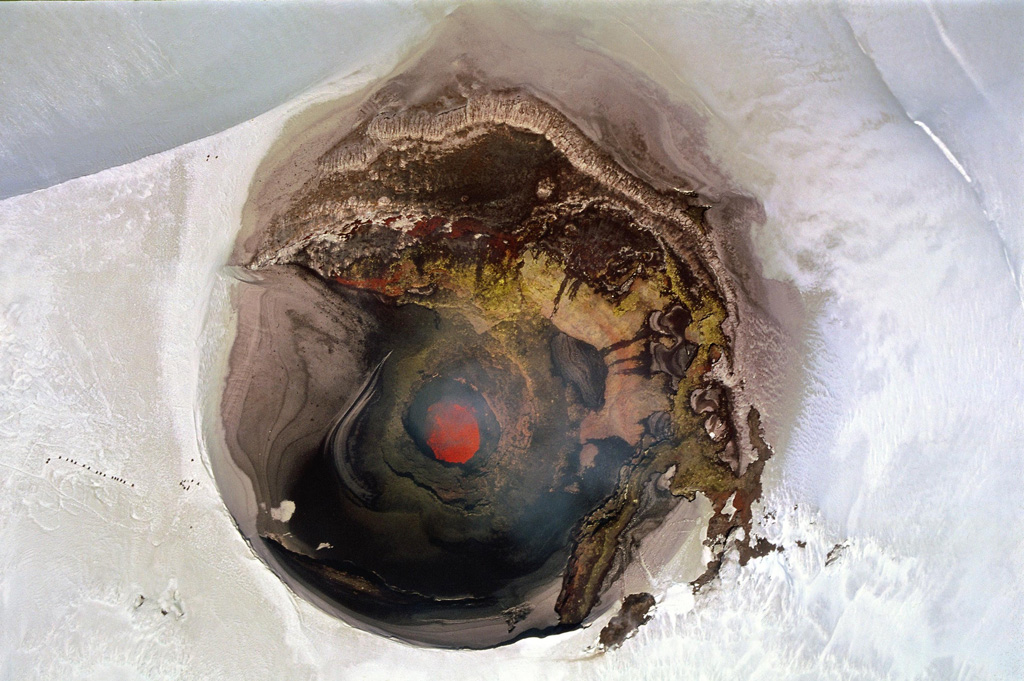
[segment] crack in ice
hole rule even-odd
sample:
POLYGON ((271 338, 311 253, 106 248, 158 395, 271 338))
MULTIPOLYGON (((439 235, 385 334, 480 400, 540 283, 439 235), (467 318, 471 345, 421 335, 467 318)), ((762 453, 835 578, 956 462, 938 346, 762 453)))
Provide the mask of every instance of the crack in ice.
POLYGON ((947 146, 924 122, 917 120, 913 120, 913 123, 921 128, 939 148, 947 159, 965 179, 969 184, 974 182, 963 166, 947 146))

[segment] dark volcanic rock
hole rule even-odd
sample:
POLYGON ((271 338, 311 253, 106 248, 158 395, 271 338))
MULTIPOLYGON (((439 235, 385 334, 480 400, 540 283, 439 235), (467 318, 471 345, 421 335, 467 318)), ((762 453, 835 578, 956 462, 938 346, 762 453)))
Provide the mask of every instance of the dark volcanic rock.
POLYGON ((655 599, 651 594, 645 592, 630 595, 625 598, 618 614, 615 615, 601 631, 599 637, 600 644, 606 648, 610 648, 618 646, 641 626, 651 619, 649 612, 655 604, 655 599))
POLYGON ((608 369, 600 352, 590 344, 560 332, 551 339, 551 350, 552 360, 556 371, 567 383, 573 387, 583 405, 592 410, 600 409, 604 403, 604 395, 608 369))

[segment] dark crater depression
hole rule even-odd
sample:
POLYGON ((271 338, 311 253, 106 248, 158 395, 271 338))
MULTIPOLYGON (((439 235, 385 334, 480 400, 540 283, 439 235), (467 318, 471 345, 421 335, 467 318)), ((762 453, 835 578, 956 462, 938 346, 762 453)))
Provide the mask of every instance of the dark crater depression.
MULTIPOLYGON (((485 647, 576 628, 614 604, 619 583, 648 534, 673 528, 677 513, 707 507, 708 546, 716 556, 733 527, 748 526, 767 450, 744 370, 744 329, 737 312, 750 308, 721 256, 723 232, 708 216, 714 205, 679 179, 652 184, 592 140, 571 118, 530 90, 496 85, 458 60, 444 41, 389 82, 298 118, 262 168, 252 188, 241 235, 230 267, 237 320, 218 414, 225 454, 211 458, 225 500, 255 552, 297 592, 330 613, 382 633, 426 645, 485 647)), ((655 158, 656 140, 649 140, 632 151, 634 158, 655 158)), ((645 621, 654 598, 644 593, 642 615, 629 620, 645 621)))

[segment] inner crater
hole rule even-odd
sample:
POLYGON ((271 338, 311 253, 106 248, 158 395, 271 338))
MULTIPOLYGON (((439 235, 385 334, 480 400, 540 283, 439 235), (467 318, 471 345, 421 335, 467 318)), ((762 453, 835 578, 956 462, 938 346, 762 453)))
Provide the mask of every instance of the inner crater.
MULTIPOLYGON (((629 569, 643 540, 681 510, 695 518, 699 499, 709 511, 708 547, 748 520, 767 450, 755 410, 735 369, 735 297, 704 216, 710 206, 694 192, 660 192, 625 170, 554 107, 526 92, 475 87, 452 90, 436 101, 395 106, 393 94, 368 99, 340 130, 328 130, 329 144, 307 145, 276 167, 279 176, 250 197, 262 217, 240 240, 233 265, 237 325, 220 412, 230 461, 214 465, 229 505, 256 552, 297 591, 331 613, 389 635, 433 646, 484 647, 576 628, 612 605, 609 590, 629 569)), ((670 525, 668 536, 680 547, 689 534, 670 525)))

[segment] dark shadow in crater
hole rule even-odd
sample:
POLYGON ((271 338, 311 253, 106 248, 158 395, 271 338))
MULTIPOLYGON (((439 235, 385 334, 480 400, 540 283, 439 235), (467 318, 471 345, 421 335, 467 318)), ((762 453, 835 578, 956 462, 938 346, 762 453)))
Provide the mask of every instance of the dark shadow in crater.
POLYGON ((255 550, 291 587, 329 612, 391 636, 426 645, 480 648, 579 627, 616 601, 611 592, 645 537, 703 494, 713 507, 708 546, 737 526, 748 526, 768 450, 752 395, 771 394, 782 355, 772 321, 747 299, 759 278, 745 270, 742 290, 732 283, 747 246, 727 247, 740 228, 738 220, 712 229, 706 219, 713 180, 733 192, 699 147, 699 132, 686 132, 694 156, 675 166, 661 136, 695 120, 637 75, 606 59, 523 24, 514 13, 482 8, 456 12, 425 51, 385 84, 299 115, 254 180, 233 262, 238 321, 220 408, 227 453, 212 460, 227 505, 255 550), (598 75, 580 84, 564 75, 596 68, 598 75), (552 58, 564 66, 561 77, 545 68, 552 58), (564 103, 574 87, 582 95, 574 107, 564 103))

